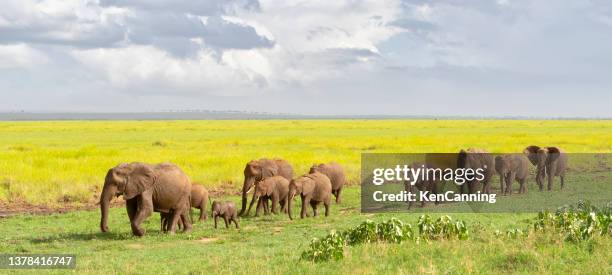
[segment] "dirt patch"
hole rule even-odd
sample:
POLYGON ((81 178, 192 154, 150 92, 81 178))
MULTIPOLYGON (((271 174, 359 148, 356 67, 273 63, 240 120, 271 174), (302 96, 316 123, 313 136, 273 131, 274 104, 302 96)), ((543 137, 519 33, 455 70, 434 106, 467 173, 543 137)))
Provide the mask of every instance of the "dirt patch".
MULTIPOLYGON (((4 202, 0 201, 0 218, 4 218, 21 214, 40 215, 61 214, 75 211, 99 209, 99 204, 96 199, 86 203, 61 203, 53 205, 47 204, 34 204, 21 200, 14 200, 10 202, 4 202)), ((114 198, 111 202, 111 207, 121 207, 125 206, 125 202, 121 199, 114 198)))
MULTIPOLYGON (((92 196, 88 202, 73 202, 69 199, 64 199, 52 204, 33 204, 21 199, 13 199, 10 201, 0 201, 0 218, 4 218, 16 215, 24 214, 37 215, 47 215, 59 213, 61 214, 75 211, 88 210, 94 210, 99 209, 99 198, 100 192, 97 187, 92 189, 92 196)), ((225 182, 220 185, 213 187, 207 187, 210 197, 214 199, 215 198, 231 195, 240 195, 241 191, 235 187, 232 182, 225 182)), ((110 207, 124 207, 126 202, 121 198, 113 198, 110 207)))
POLYGON ((226 181, 228 182, 223 182, 222 184, 212 187, 206 187, 209 192, 209 196, 214 199, 214 198, 231 195, 241 195, 241 190, 234 185, 232 181, 226 181))
POLYGON ((196 241, 200 243, 205 244, 216 242, 216 241, 220 239, 218 238, 209 238, 203 237, 197 240, 196 241))

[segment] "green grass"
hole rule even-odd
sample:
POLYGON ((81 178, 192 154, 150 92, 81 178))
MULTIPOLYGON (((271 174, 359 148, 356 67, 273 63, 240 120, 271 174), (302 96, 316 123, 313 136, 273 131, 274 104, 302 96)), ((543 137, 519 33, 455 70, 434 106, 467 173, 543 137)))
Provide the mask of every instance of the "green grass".
POLYGON ((350 182, 355 183, 359 180, 359 161, 361 152, 457 152, 460 148, 479 147, 494 152, 520 152, 526 145, 557 145, 569 152, 612 152, 612 121, 582 121, 452 120, 281 120, 242 121, 69 121, 47 122, 0 122, 0 201, 26 201, 38 204, 56 204, 66 202, 89 202, 100 191, 106 171, 119 163, 135 161, 156 162, 171 161, 182 167, 193 180, 208 186, 227 184, 238 187, 242 182, 242 172, 247 161, 264 157, 280 157, 291 161, 297 174, 304 173, 312 163, 336 161, 344 165, 350 182))
MULTIPOLYGON (((291 274, 348 272, 355 273, 566 273, 609 274, 612 270, 612 239, 599 236, 588 243, 576 244, 564 242, 562 237, 552 233, 535 233, 526 238, 513 239, 495 236, 494 231, 527 227, 536 214, 452 214, 453 218, 465 220, 470 232, 470 240, 464 241, 454 240, 423 242, 408 241, 401 244, 368 244, 347 248, 343 260, 315 264, 300 259, 300 255, 313 237, 322 237, 332 229, 343 230, 357 225, 367 219, 382 221, 394 216, 415 226, 419 214, 359 214, 359 187, 348 188, 342 205, 332 205, 331 216, 290 220, 284 214, 240 219, 241 229, 214 229, 211 220, 196 224, 191 234, 166 235, 159 232, 159 215, 154 215, 144 224, 148 234, 141 238, 132 236, 124 207, 112 209, 109 222, 110 233, 99 233, 99 211, 86 211, 47 216, 18 216, 0 220, 0 253, 76 253, 78 273, 102 273, 179 274, 191 272, 211 274, 245 273, 291 274)), ((238 202, 238 197, 229 197, 234 201, 238 202)), ((66 271, 47 271, 61 273, 66 271)))
MULTIPOLYGON (((237 187, 241 184, 244 165, 248 160, 264 157, 281 157, 290 161, 298 174, 304 173, 312 163, 335 160, 345 165, 351 184, 359 181, 360 153, 365 152, 455 152, 461 148, 478 147, 494 152, 518 152, 528 145, 557 145, 569 152, 612 152, 612 121, 511 121, 479 120, 469 121, 357 120, 323 121, 127 121, 13 122, 0 122, 0 200, 53 204, 90 201, 99 193, 106 170, 120 162, 139 161, 155 162, 170 161, 182 167, 192 179, 211 187, 226 183, 237 187)), ((99 233, 99 211, 84 211, 46 216, 20 215, 0 220, 0 253, 74 253, 78 255, 77 268, 78 273, 132 273, 149 274, 186 273, 298 273, 571 273, 612 274, 612 240, 601 236, 579 245, 563 241, 563 236, 550 232, 530 234, 527 238, 496 237, 494 231, 528 227, 535 214, 481 213, 452 213, 453 218, 465 220, 470 231, 470 241, 407 242, 402 244, 368 244, 347 248, 343 260, 316 264, 300 260, 300 255, 312 238, 325 236, 331 230, 346 230, 368 219, 380 221, 395 217, 415 225, 420 213, 360 214, 360 188, 351 186, 343 193, 344 199, 341 205, 333 205, 330 217, 289 220, 285 215, 240 219, 241 229, 213 229, 211 221, 196 224, 191 234, 166 235, 159 232, 159 216, 155 214, 144 223, 148 234, 143 238, 132 237, 125 208, 111 209, 109 224, 111 233, 99 233)), ((560 199, 557 193, 534 193, 534 198, 547 199, 547 205, 571 204, 571 199, 560 199)), ((575 194, 577 185, 568 184, 567 195, 575 194)), ((597 196, 606 196, 596 188, 587 190, 597 196)), ((528 192, 536 192, 532 178, 528 192)), ((47 271, 52 274, 66 271, 47 271)), ((236 202, 240 198, 228 197, 236 202)))

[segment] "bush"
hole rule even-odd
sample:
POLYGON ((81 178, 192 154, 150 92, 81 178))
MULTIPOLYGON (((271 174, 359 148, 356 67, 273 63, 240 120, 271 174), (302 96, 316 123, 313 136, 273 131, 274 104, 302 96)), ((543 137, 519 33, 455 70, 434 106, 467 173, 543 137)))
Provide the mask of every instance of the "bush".
POLYGON ((449 239, 457 239, 464 240, 468 238, 468 231, 466 226, 463 221, 459 221, 453 222, 452 218, 447 215, 439 217, 437 220, 433 221, 430 216, 426 215, 422 215, 417 223, 419 231, 421 238, 426 240, 449 239))
POLYGON ((402 241, 415 238, 410 224, 405 224, 397 219, 393 218, 389 220, 381 223, 376 223, 370 220, 367 220, 356 227, 339 233, 333 231, 322 239, 313 239, 310 244, 308 249, 302 253, 302 259, 311 260, 316 262, 325 261, 332 259, 338 260, 343 258, 343 251, 345 246, 351 246, 365 243, 380 242, 384 242, 401 243, 402 241))
MULTIPOLYGON (((411 225, 394 218, 380 223, 367 220, 356 227, 339 233, 333 231, 322 239, 313 239, 310 244, 308 249, 301 254, 302 259, 318 262, 332 259, 338 260, 343 258, 344 247, 376 242, 399 243, 408 240, 414 240, 415 236, 411 225)), ((425 222, 432 219, 425 215, 419 220, 419 228, 423 227, 428 228, 432 227, 435 236, 439 236, 446 239, 454 238, 461 239, 467 239, 468 232, 464 222, 462 221, 453 222, 449 216, 444 216, 434 222, 425 222)), ((419 229, 423 238, 423 231, 419 229)), ((433 238, 429 237, 426 239, 435 239, 439 237, 433 238)))
POLYGON ((612 235, 611 221, 612 219, 612 207, 610 203, 604 207, 600 209, 592 205, 588 202, 580 201, 576 207, 572 206, 566 206, 560 207, 553 213, 546 211, 541 211, 533 224, 535 230, 540 231, 545 231, 551 229, 563 233, 567 241, 578 242, 591 239, 595 234, 604 235, 612 235))

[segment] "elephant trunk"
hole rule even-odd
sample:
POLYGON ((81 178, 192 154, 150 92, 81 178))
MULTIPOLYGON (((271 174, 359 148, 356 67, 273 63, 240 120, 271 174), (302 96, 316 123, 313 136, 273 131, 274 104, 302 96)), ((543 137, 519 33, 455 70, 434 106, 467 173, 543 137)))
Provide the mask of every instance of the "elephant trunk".
POLYGON ((245 179, 243 184, 242 195, 242 203, 241 208, 240 215, 244 215, 247 207, 248 197, 247 192, 251 189, 254 184, 255 178, 252 176, 246 177, 245 175, 245 179))
POLYGON ((294 219, 292 217, 292 208, 291 206, 296 193, 295 189, 290 189, 289 192, 287 199, 287 212, 290 219, 290 220, 294 219))
POLYGON ((109 184, 105 184, 102 193, 100 197, 100 201, 101 217, 100 228, 102 232, 108 232, 108 224, 107 226, 109 208, 110 206, 110 202, 114 194, 115 195, 117 190, 116 186, 109 184))

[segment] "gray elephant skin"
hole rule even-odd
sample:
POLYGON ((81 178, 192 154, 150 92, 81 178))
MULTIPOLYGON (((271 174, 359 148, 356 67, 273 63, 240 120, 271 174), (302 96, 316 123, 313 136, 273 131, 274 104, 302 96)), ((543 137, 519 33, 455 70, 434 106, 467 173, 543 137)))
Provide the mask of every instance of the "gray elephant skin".
POLYGON ((289 186, 288 211, 289 219, 293 219, 291 206, 294 197, 299 194, 301 198, 302 204, 300 216, 302 218, 306 217, 307 213, 307 207, 309 204, 312 208, 315 216, 317 216, 317 206, 322 202, 325 207, 325 216, 329 215, 331 200, 331 193, 332 187, 331 182, 327 176, 321 173, 316 172, 311 174, 306 174, 291 181, 289 186))
POLYGON ((184 231, 190 231, 192 226, 188 218, 190 203, 191 184, 189 179, 181 169, 175 165, 168 163, 152 164, 133 162, 118 165, 107 172, 103 189, 100 198, 101 219, 100 228, 102 232, 108 232, 108 214, 110 202, 113 196, 123 195, 126 202, 126 206, 133 234, 137 236, 143 236, 146 231, 139 225, 154 212, 171 213, 169 231, 174 234, 178 220, 182 218, 185 222, 184 231))
POLYGON ((289 187, 289 181, 281 176, 276 176, 272 177, 266 178, 256 184, 255 190, 253 194, 252 200, 246 215, 249 215, 252 206, 257 200, 256 216, 259 216, 262 208, 265 208, 265 214, 269 214, 268 205, 268 200, 272 201, 271 213, 278 214, 277 206, 280 206, 281 211, 285 213, 287 212, 287 202, 289 187))
POLYGON ((336 204, 341 202, 341 197, 340 197, 342 189, 346 182, 346 178, 345 174, 344 169, 341 165, 335 162, 330 162, 328 163, 324 163, 316 165, 316 164, 311 167, 309 173, 313 173, 317 172, 321 173, 325 175, 330 179, 332 186, 332 193, 335 197, 336 204))
POLYGON ((230 201, 226 201, 222 202, 214 201, 211 207, 211 215, 214 219, 214 227, 217 228, 218 219, 220 216, 224 220, 226 228, 229 228, 229 224, 233 221, 237 229, 239 229, 238 218, 237 211, 234 203, 230 201))
POLYGON ((527 180, 529 173, 529 161, 525 155, 521 154, 506 154, 495 157, 495 165, 496 171, 500 177, 500 193, 507 195, 512 195, 512 185, 515 180, 520 184, 519 193, 523 194, 527 192, 527 180))
POLYGON ((494 173, 494 159, 492 155, 485 150, 476 148, 470 148, 466 150, 460 150, 457 159, 457 168, 472 169, 475 171, 477 169, 483 169, 484 178, 480 181, 474 180, 466 182, 459 187, 461 193, 467 193, 472 194, 477 192, 479 182, 482 186, 481 192, 489 194, 491 193, 490 186, 490 181, 494 173))
POLYGON ((541 192, 543 189, 543 181, 546 176, 548 181, 547 188, 548 191, 552 190, 554 178, 558 176, 560 179, 560 187, 562 190, 564 186, 564 182, 568 159, 567 155, 564 151, 557 147, 541 147, 532 145, 525 148, 523 152, 527 156, 529 160, 536 168, 536 182, 538 185, 541 192))
POLYGON ((286 160, 280 159, 266 159, 252 160, 247 163, 244 170, 244 180, 242 190, 242 203, 240 213, 242 217, 246 212, 248 198, 247 193, 254 187, 255 183, 269 177, 277 176, 281 176, 290 181, 293 177, 293 168, 286 160))

